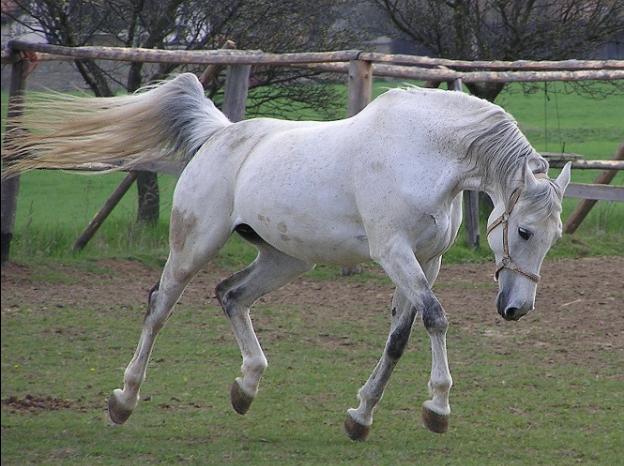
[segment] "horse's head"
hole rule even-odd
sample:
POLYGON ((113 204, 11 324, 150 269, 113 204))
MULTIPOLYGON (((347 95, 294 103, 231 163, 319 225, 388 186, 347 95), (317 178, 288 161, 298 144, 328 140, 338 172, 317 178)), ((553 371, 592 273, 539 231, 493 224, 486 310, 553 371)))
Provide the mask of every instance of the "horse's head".
POLYGON ((546 254, 554 242, 561 236, 562 228, 560 217, 563 194, 570 180, 570 165, 568 162, 557 179, 549 180, 546 175, 536 177, 528 165, 526 166, 523 185, 515 190, 508 199, 504 199, 495 206, 488 223, 488 242, 495 255, 497 267, 496 276, 499 286, 499 291, 496 302, 499 314, 507 320, 517 320, 533 309, 541 264, 546 254))

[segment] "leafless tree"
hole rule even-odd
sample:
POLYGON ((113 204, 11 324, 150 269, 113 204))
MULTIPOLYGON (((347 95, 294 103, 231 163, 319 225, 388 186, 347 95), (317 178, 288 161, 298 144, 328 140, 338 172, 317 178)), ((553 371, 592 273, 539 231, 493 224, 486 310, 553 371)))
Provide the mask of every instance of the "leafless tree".
MULTIPOLYGON (((192 50, 221 48, 227 40, 234 41, 239 49, 259 49, 272 52, 282 52, 337 49, 345 46, 349 39, 346 32, 335 29, 333 12, 344 0, 282 0, 278 2, 268 0, 106 0, 14 0, 20 11, 10 16, 34 31, 44 34, 50 43, 68 46, 103 44, 116 46, 192 50)), ((303 69, 269 68, 254 68, 252 79, 252 111, 258 112, 261 104, 274 103, 272 110, 277 112, 288 102, 302 109, 315 108, 333 115, 339 100, 331 87, 310 85, 311 80, 321 79, 318 73, 303 69)), ((149 65, 137 62, 125 67, 89 60, 75 61, 75 66, 96 96, 111 96, 119 86, 131 92, 152 81, 162 79, 180 68, 173 64, 149 65)), ((137 179, 139 197, 138 220, 153 223, 158 219, 159 205, 159 194, 156 174, 143 171, 137 179)), ((208 94, 218 102, 223 82, 222 77, 212 83, 208 94)))
MULTIPOLYGON (((624 31, 624 0, 371 0, 389 20, 390 28, 439 57, 472 60, 515 60, 519 59, 554 60, 590 57, 596 48, 624 31)), ((498 83, 475 83, 467 85, 472 93, 493 101, 505 85, 498 83)))
MULTIPOLYGON (((476 60, 515 60, 520 59, 553 60, 590 58, 598 47, 622 34, 624 30, 624 0, 370 0, 387 19, 376 32, 408 38, 413 44, 426 49, 434 56, 453 59, 476 60)), ((505 83, 491 83, 484 82, 465 84, 474 95, 493 101, 505 87, 505 83)), ((491 202, 487 196, 481 196, 481 201, 486 207, 486 213, 491 209, 491 202)), ((589 89, 582 83, 573 83, 575 90, 589 89)), ((613 88, 622 91, 622 85, 615 83, 613 88)))

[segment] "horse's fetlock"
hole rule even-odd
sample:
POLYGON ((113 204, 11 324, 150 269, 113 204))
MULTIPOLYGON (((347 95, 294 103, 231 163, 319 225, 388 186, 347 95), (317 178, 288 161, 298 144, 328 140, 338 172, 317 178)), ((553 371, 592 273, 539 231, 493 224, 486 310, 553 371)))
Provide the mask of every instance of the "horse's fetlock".
MULTIPOLYGON (((131 371, 126 370, 124 374, 124 383, 125 387, 132 389, 138 389, 142 383, 144 378, 142 374, 137 374, 131 371)), ((124 392, 126 391, 124 388, 124 392)))
POLYGON ((438 392, 449 392, 453 384, 452 378, 450 376, 437 378, 435 380, 431 380, 430 384, 433 391, 438 392))
POLYGON ((383 396, 383 391, 384 387, 382 385, 378 385, 375 389, 371 389, 366 386, 359 390, 358 395, 358 399, 370 405, 375 406, 379 403, 383 396))
POLYGON ((268 366, 268 362, 265 356, 256 356, 251 358, 246 359, 243 364, 242 371, 243 373, 248 372, 252 372, 262 374, 266 370, 268 366))

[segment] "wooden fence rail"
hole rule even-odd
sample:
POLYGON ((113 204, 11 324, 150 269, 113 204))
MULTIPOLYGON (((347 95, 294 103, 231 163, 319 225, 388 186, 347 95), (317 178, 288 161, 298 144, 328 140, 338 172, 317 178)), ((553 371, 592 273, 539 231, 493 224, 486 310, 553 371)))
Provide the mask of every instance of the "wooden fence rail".
POLYGON ((256 64, 277 65, 282 64, 305 63, 346 62, 358 58, 360 51, 356 50, 319 52, 291 53, 267 53, 257 50, 203 50, 199 51, 112 47, 94 46, 68 47, 43 43, 34 43, 17 40, 13 40, 8 43, 8 48, 17 51, 40 52, 57 55, 68 56, 74 59, 91 59, 154 63, 203 64, 256 64))
POLYGON ((543 61, 520 60, 514 61, 479 61, 457 60, 412 55, 386 54, 371 52, 362 52, 358 58, 374 62, 435 67, 440 66, 454 69, 483 70, 493 70, 510 71, 514 70, 533 71, 540 71, 587 70, 624 69, 624 60, 581 60, 543 61))
MULTIPOLYGON (((391 55, 371 53, 353 50, 329 52, 286 53, 282 54, 266 53, 260 51, 218 50, 197 51, 87 46, 81 47, 67 47, 42 43, 32 43, 15 40, 9 42, 8 47, 13 51, 36 52, 69 57, 73 59, 92 59, 162 63, 197 64, 258 64, 291 66, 306 65, 319 71, 348 73, 349 61, 360 60, 371 63, 377 61, 383 63, 374 65, 373 73, 378 76, 407 79, 449 81, 460 79, 466 83, 486 81, 495 82, 533 82, 556 81, 609 80, 624 80, 624 61, 620 60, 575 61, 571 60, 560 62, 537 62, 533 61, 497 62, 486 71, 457 71, 450 67, 465 68, 469 62, 458 60, 434 59, 427 57, 413 57, 410 61, 407 55, 391 55), (396 62, 402 63, 409 62, 415 66, 387 65, 396 56, 396 62), (526 71, 490 71, 501 69, 517 69, 526 71), (438 68, 427 68, 422 66, 435 66, 438 68)), ((476 62, 477 66, 471 69, 484 69, 486 62, 476 62)))
POLYGON ((402 65, 415 65, 421 67, 444 67, 452 69, 513 71, 513 70, 534 71, 614 70, 624 70, 624 60, 586 60, 536 61, 525 60, 509 61, 478 61, 456 60, 413 55, 387 54, 356 50, 292 53, 267 53, 260 50, 168 50, 94 46, 68 47, 43 43, 35 43, 19 40, 13 40, 8 43, 7 52, 3 51, 3 59, 10 60, 10 50, 37 52, 51 55, 70 57, 74 59, 99 59, 121 61, 138 61, 160 63, 189 63, 200 64, 204 63, 227 64, 281 64, 347 62, 358 59, 366 61, 402 65))

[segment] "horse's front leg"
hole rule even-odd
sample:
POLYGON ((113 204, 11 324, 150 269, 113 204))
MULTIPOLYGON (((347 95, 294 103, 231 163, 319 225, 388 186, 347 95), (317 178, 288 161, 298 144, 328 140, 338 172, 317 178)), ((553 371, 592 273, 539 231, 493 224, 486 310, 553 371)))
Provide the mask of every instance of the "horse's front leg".
POLYGON ((381 399, 385 388, 395 367, 403 353, 409 337, 416 314, 416 310, 397 288, 393 297, 391 310, 392 320, 390 331, 383 354, 367 381, 358 392, 359 405, 357 409, 349 409, 345 424, 345 430, 352 440, 365 440, 368 434, 373 421, 373 411, 381 399))
POLYGON ((448 362, 446 344, 446 335, 448 327, 448 321, 444 311, 437 299, 432 293, 429 298, 424 304, 423 311, 423 323, 430 337, 432 354, 432 366, 430 378, 428 385, 429 393, 432 399, 423 402, 422 415, 425 426, 430 430, 437 433, 445 433, 448 429, 448 420, 450 413, 449 394, 452 383, 448 362))
MULTIPOLYGON (((431 338, 432 354, 432 368, 429 388, 432 398, 423 404, 423 420, 430 430, 440 433, 447 431, 450 411, 448 396, 452 384, 452 380, 448 366, 446 350, 446 334, 448 323, 445 313, 431 289, 430 285, 437 274, 438 262, 425 273, 413 253, 408 243, 398 238, 393 238, 391 242, 376 249, 374 256, 396 285, 398 290, 406 299, 401 317, 397 322, 396 328, 405 331, 409 320, 403 316, 409 316, 417 310, 421 311, 424 325, 431 338), (407 312, 406 309, 415 309, 407 312)), ((369 411, 362 407, 367 405, 362 403, 357 410, 350 410, 346 425, 347 431, 351 438, 362 439, 367 435, 369 426, 372 422, 372 408, 376 402, 372 397, 369 411), (359 437, 357 432, 363 432, 359 437), (368 412, 368 417, 364 416, 368 412)), ((360 393, 360 398, 367 393, 366 385, 377 386, 377 390, 382 392, 392 370, 385 370, 386 377, 376 377, 376 373, 389 365, 383 365, 383 360, 388 357, 388 352, 393 346, 393 334, 395 342, 402 342, 401 352, 395 353, 399 356, 407 342, 409 331, 403 340, 398 338, 397 330, 391 330, 384 355, 371 377, 360 393), (374 385, 374 380, 380 380, 379 386, 374 385)))

